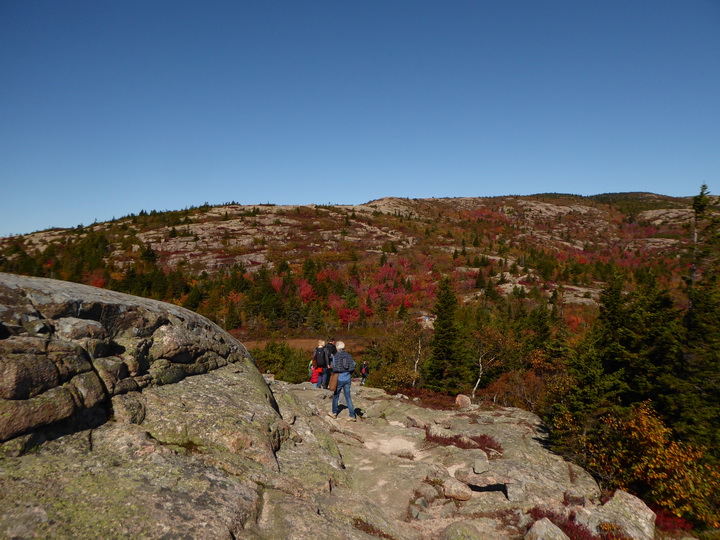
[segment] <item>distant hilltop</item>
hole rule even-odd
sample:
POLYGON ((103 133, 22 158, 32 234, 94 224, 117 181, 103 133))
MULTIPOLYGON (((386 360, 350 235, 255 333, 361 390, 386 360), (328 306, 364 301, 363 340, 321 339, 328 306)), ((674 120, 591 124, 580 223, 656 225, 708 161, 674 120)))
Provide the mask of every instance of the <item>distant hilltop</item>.
POLYGON ((216 206, 205 205, 174 211, 147 211, 102 223, 67 229, 52 229, 31 234, 0 239, 0 270, 107 286, 163 299, 185 301, 189 276, 212 276, 238 268, 251 272, 286 264, 302 266, 309 260, 338 267, 396 259, 404 260, 406 277, 418 286, 423 281, 420 257, 432 257, 436 270, 465 272, 470 280, 481 264, 487 275, 476 279, 478 287, 463 287, 471 297, 487 278, 496 284, 501 295, 520 289, 529 292, 533 285, 551 291, 561 285, 567 301, 585 303, 597 298, 598 286, 590 274, 577 275, 580 265, 632 257, 655 264, 664 258, 674 258, 689 239, 686 228, 692 216, 691 200, 648 193, 614 193, 589 196, 547 193, 528 196, 472 197, 416 199, 386 197, 358 205, 242 205, 235 202, 216 206), (153 284, 118 286, 132 269, 133 277, 153 270, 183 273, 185 281, 167 292, 168 283, 160 279, 163 292, 152 292, 153 284), (576 261, 568 271, 557 271, 562 261, 576 261))

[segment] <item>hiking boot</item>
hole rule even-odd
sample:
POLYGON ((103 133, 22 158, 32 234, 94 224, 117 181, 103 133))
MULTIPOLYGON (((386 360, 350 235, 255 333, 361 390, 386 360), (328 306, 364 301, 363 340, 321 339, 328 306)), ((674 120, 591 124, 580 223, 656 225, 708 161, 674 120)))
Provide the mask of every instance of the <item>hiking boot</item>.
POLYGON ((356 422, 357 420, 357 418, 356 417, 353 417, 349 418, 349 421, 352 422, 356 422))
POLYGON ((331 412, 327 412, 328 416, 333 417, 331 418, 337 419, 338 414, 334 414, 331 412))

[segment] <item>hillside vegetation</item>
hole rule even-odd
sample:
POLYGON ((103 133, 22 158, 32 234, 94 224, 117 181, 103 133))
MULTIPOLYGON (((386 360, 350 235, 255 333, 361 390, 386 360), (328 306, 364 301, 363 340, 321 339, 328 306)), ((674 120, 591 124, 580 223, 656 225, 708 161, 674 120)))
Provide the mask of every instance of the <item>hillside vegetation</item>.
POLYGON ((709 528, 718 525, 720 444, 720 289, 718 285, 718 205, 703 185, 698 197, 683 199, 645 193, 609 194, 587 197, 559 194, 484 198, 416 199, 385 198, 356 206, 207 205, 170 212, 145 211, 109 222, 0 239, 0 271, 75 281, 180 304, 206 316, 244 340, 339 336, 361 346, 373 369, 369 383, 390 390, 409 388, 454 394, 460 391, 491 402, 522 407, 545 417, 555 448, 594 473, 606 488, 623 487, 672 514, 709 528))

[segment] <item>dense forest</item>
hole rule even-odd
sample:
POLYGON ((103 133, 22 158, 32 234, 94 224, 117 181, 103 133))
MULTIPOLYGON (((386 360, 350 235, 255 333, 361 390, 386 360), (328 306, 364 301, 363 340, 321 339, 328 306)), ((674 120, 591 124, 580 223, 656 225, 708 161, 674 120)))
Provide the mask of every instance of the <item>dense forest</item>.
POLYGON ((1 239, 0 271, 65 279, 175 303, 203 314, 243 340, 269 340, 269 346, 252 351, 258 364, 296 382, 306 376, 308 355, 283 343, 292 338, 337 336, 358 345, 358 352, 373 368, 368 383, 394 392, 412 389, 451 395, 465 393, 488 406, 509 405, 530 410, 544 417, 556 449, 593 473, 606 489, 621 487, 639 495, 658 510, 704 528, 720 527, 720 268, 720 217, 717 200, 703 185, 698 196, 685 200, 642 194, 609 194, 589 198, 555 194, 464 201, 442 200, 393 200, 391 205, 287 207, 226 205, 171 212, 143 212, 106 223, 1 239))

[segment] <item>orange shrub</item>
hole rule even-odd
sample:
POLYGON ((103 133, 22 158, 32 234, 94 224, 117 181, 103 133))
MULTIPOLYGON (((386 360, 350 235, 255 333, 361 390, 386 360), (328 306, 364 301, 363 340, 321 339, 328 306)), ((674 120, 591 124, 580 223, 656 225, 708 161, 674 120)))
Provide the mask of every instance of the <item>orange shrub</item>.
POLYGON ((538 406, 544 401, 545 393, 545 382, 532 370, 523 372, 519 371, 513 371, 502 374, 499 378, 482 391, 482 395, 487 399, 502 405, 523 408, 538 413, 538 406))
POLYGON ((720 526, 720 511, 718 507, 720 488, 720 469, 703 463, 704 449, 695 447, 672 440, 670 431, 654 411, 649 402, 643 402, 632 409, 628 415, 609 414, 601 419, 601 426, 597 433, 583 440, 587 457, 587 467, 600 475, 612 487, 630 490, 680 517, 686 517, 712 527, 720 526))

